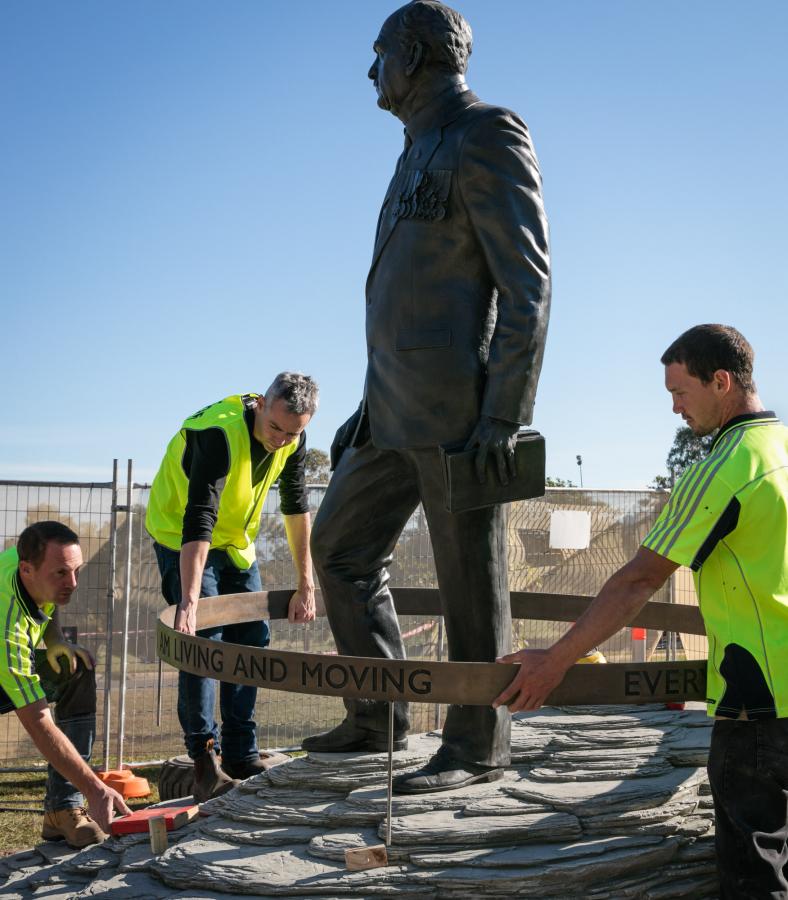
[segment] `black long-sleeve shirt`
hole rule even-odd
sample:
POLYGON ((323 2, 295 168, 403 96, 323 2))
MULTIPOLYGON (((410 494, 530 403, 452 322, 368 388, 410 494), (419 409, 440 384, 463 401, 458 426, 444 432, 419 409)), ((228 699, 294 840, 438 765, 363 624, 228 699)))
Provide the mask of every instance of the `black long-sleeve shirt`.
MULTIPOLYGON (((229 445, 221 428, 209 428, 201 431, 186 431, 186 445, 182 465, 189 481, 188 498, 183 521, 182 542, 210 541, 217 520, 220 498, 230 466, 229 445)), ((306 435, 301 433, 296 451, 289 456, 278 479, 280 491, 280 508, 284 515, 302 514, 309 511, 305 477, 306 435)), ((244 416, 250 437, 253 486, 259 484, 264 478, 270 466, 273 455, 254 437, 254 409, 246 409, 244 416)))

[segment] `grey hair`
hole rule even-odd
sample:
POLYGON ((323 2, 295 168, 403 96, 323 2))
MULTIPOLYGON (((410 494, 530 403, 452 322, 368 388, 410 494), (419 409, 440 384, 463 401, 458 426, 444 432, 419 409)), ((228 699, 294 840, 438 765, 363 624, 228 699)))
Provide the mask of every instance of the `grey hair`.
POLYGON ((280 399, 284 401, 290 413, 297 415, 314 415, 319 403, 319 391, 317 383, 310 376, 297 372, 285 372, 278 373, 265 393, 266 405, 270 406, 274 401, 280 399))
POLYGON ((468 23, 461 14, 438 0, 414 0, 397 11, 398 29, 398 38, 403 50, 409 50, 415 40, 427 45, 428 50, 428 63, 452 73, 465 74, 472 49, 472 32, 468 23))

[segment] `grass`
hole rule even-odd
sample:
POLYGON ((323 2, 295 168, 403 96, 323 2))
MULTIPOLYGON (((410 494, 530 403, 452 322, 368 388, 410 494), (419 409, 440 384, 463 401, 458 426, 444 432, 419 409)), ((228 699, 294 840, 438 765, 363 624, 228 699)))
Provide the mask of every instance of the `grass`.
MULTIPOLYGON (((46 769, 31 772, 15 773, 0 773, 0 857, 29 849, 41 842, 41 831, 46 780, 46 769)), ((158 790, 159 767, 135 767, 134 774, 148 779, 152 792, 148 797, 128 800, 127 805, 133 810, 145 808, 159 799, 158 790)))

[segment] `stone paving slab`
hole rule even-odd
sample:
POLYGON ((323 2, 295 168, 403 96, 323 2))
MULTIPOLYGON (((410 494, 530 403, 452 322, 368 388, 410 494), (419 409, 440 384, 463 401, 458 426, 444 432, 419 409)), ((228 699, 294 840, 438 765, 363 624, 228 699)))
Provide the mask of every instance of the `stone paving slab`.
MULTIPOLYGON (((393 811, 396 815, 408 815, 431 811, 464 809, 470 804, 488 799, 493 799, 501 796, 501 786, 506 783, 514 785, 519 782, 520 776, 516 769, 506 771, 504 778, 492 783, 472 784, 461 790, 426 794, 402 795, 395 794, 392 799, 393 811)), ((346 802, 361 809, 374 812, 381 816, 385 814, 387 802, 387 793, 385 785, 381 785, 380 773, 376 785, 355 790, 348 794, 346 802)))
POLYGON ((579 814, 606 811, 624 812, 635 809, 643 809, 664 804, 684 786, 696 784, 705 774, 696 769, 682 768, 673 770, 664 776, 652 778, 578 782, 557 782, 549 784, 524 777, 516 785, 506 785, 503 789, 505 793, 531 801, 543 803, 558 809, 571 809, 579 814))
POLYGON ((210 818, 200 825, 200 830, 205 836, 228 842, 242 844, 253 844, 259 846, 277 846, 308 842, 313 838, 322 834, 324 829, 301 826, 286 826, 263 828, 236 822, 229 822, 225 819, 218 819, 210 818))
POLYGON ((417 874, 415 878, 418 884, 419 877, 431 880, 444 897, 467 896, 468 888, 475 889, 476 896, 501 898, 513 896, 538 897, 554 896, 546 892, 561 889, 563 897, 583 896, 588 884, 647 867, 660 867, 670 861, 676 853, 678 842, 671 838, 652 846, 610 850, 597 859, 585 857, 563 861, 551 861, 549 865, 529 868, 484 869, 484 879, 479 878, 479 869, 472 867, 459 867, 417 874))
POLYGON ((585 782, 598 781, 609 781, 619 777, 624 771, 632 778, 651 778, 663 775, 673 771, 673 766, 666 760, 651 762, 644 758, 635 765, 617 765, 610 763, 600 764, 591 762, 590 766, 560 768, 538 767, 532 768, 529 772, 529 778, 538 781, 556 782, 581 781, 585 782))
POLYGON ((654 846, 662 843, 661 838, 645 836, 633 837, 618 836, 563 844, 525 844, 518 846, 496 848, 488 847, 453 852, 449 860, 446 853, 427 852, 410 854, 410 860, 416 865, 428 868, 443 868, 448 864, 489 868, 500 868, 523 867, 561 863, 568 860, 598 856, 614 849, 629 849, 635 847, 654 846))
POLYGON ((388 893, 409 879, 403 866, 389 866, 384 869, 350 872, 344 866, 316 859, 303 848, 285 849, 268 849, 256 847, 241 847, 209 839, 192 839, 169 850, 154 862, 152 869, 165 884, 176 887, 199 887, 209 884, 218 892, 241 894, 265 892, 274 896, 293 896, 293 890, 304 896, 324 894, 330 891, 348 892, 352 889, 362 889, 371 894, 388 893))
POLYGON ((552 811, 551 807, 545 804, 529 802, 518 797, 508 796, 499 793, 494 796, 473 800, 463 806, 463 814, 471 816, 495 816, 516 815, 528 813, 542 813, 552 811))
MULTIPOLYGON (((368 828, 355 831, 333 832, 315 836, 310 840, 308 848, 310 855, 320 859, 329 860, 337 863, 344 864, 345 856, 345 850, 354 850, 381 844, 381 839, 376 829, 368 828)), ((406 862, 410 859, 411 847, 398 847, 393 845, 387 848, 387 857, 389 862, 394 863, 406 862)))
MULTIPOLYGON (((429 846, 444 843, 466 845, 505 843, 516 841, 528 842, 551 841, 560 841, 581 835, 581 828, 578 819, 573 815, 557 812, 505 816, 467 817, 457 813, 437 812, 391 818, 392 844, 429 846)), ((382 836, 385 827, 381 824, 378 834, 382 836)))

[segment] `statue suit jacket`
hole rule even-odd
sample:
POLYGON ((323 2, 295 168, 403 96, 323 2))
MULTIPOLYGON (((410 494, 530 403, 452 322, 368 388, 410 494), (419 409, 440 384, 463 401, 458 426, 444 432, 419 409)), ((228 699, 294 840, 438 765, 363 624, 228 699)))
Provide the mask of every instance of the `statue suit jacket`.
POLYGON ((523 424, 530 424, 546 334, 550 297, 548 232, 541 192, 541 177, 526 124, 513 112, 483 103, 462 83, 438 95, 407 124, 406 149, 400 158, 380 214, 371 269, 366 283, 368 364, 364 403, 374 445, 380 449, 428 447, 467 439, 481 414, 523 424))

